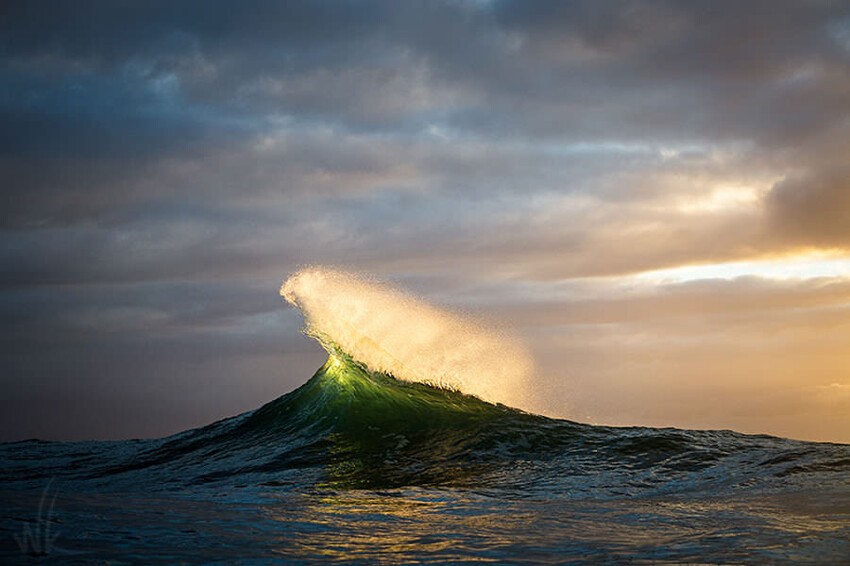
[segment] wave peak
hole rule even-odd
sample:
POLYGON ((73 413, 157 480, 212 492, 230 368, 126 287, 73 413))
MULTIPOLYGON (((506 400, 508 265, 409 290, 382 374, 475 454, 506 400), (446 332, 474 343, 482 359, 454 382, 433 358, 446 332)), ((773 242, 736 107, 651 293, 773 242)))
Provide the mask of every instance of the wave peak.
POLYGON ((319 340, 332 357, 338 349, 372 371, 388 374, 405 381, 422 383, 455 389, 488 401, 522 408, 526 403, 526 394, 533 366, 529 353, 518 340, 483 324, 436 307, 386 284, 372 281, 348 272, 311 266, 294 274, 281 287, 281 296, 300 310, 305 320, 305 333, 319 340))

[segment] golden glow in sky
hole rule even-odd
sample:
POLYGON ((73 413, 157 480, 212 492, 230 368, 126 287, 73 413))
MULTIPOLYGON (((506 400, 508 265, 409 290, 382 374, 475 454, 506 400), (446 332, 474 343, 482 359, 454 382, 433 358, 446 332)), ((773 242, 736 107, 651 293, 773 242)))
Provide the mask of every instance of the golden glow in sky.
POLYGON ((818 251, 805 254, 772 259, 716 263, 675 267, 647 271, 634 276, 636 280, 662 284, 677 283, 709 279, 722 279, 727 280, 743 277, 757 277, 781 281, 825 278, 850 280, 850 256, 837 252, 818 251))

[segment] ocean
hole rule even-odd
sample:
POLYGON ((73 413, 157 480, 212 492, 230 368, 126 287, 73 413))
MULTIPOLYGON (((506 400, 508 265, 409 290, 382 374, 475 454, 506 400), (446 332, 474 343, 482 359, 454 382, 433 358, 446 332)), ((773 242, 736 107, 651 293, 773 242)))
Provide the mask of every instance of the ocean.
POLYGON ((0 555, 2 563, 252 563, 285 562, 414 563, 421 562, 572 563, 847 563, 850 558, 850 446, 717 431, 595 426, 538 416, 449 389, 402 381, 371 369, 331 346, 327 363, 303 386, 251 412, 162 439, 101 442, 50 442, 33 440, 0 445, 0 490, 3 502, 0 555))

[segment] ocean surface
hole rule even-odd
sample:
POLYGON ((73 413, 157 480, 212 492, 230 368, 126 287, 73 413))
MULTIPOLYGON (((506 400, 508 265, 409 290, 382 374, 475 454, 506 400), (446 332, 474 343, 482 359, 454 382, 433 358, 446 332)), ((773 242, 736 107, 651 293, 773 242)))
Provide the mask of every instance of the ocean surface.
POLYGON ((302 387, 253 411, 163 439, 104 442, 50 442, 33 440, 0 445, 0 563, 160 563, 373 562, 646 563, 850 563, 850 445, 805 442, 731 432, 594 426, 533 415, 447 389, 405 382, 371 370, 332 346, 327 363, 302 387))

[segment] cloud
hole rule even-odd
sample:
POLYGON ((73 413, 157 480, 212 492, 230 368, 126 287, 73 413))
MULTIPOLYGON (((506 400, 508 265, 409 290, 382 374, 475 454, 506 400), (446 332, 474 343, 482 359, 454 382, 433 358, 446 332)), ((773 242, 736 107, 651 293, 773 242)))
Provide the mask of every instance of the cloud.
POLYGON ((804 244, 843 247, 850 247, 850 167, 845 166, 815 171, 809 171, 788 177, 775 185, 768 196, 767 205, 776 230, 790 239, 797 240, 804 244))

